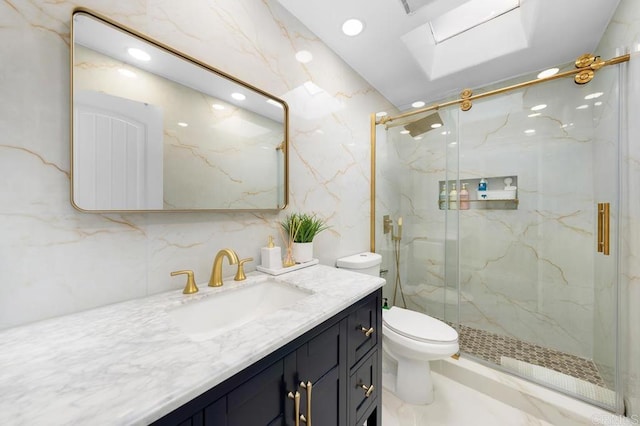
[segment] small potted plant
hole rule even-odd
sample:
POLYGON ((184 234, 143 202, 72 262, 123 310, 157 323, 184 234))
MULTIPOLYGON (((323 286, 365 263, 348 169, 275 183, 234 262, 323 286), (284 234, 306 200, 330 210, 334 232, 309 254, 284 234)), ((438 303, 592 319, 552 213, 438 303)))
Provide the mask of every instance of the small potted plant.
POLYGON ((311 215, 304 213, 293 213, 285 218, 281 223, 281 227, 289 238, 288 245, 292 252, 292 256, 296 263, 304 263, 313 259, 313 239, 321 232, 329 227, 323 219, 319 218, 315 215, 311 215))

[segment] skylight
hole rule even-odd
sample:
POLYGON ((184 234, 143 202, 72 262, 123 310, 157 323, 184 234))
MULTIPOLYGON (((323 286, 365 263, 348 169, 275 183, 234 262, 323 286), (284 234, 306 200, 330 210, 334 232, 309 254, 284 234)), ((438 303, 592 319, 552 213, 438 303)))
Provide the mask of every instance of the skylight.
POLYGON ((438 44, 511 11, 520 6, 520 0, 471 0, 458 7, 430 21, 429 24, 431 31, 436 42, 438 44))

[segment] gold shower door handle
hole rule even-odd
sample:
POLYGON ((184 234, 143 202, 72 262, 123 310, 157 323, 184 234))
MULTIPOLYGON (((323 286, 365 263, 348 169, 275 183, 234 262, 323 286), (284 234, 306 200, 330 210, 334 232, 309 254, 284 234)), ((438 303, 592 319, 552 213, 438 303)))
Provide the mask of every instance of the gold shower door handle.
POLYGON ((295 410, 295 426, 300 426, 300 398, 301 398, 300 394, 297 390, 295 393, 295 396, 293 392, 289 392, 287 396, 289 398, 294 400, 295 410))
POLYGON ((598 203, 598 219, 597 242, 597 251, 606 255, 610 255, 610 203, 598 203))

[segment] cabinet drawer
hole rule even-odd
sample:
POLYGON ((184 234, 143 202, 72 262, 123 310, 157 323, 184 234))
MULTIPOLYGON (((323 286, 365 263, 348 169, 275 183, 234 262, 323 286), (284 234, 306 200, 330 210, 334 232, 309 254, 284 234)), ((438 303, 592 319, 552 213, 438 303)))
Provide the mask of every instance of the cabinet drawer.
POLYGON ((356 310, 349 315, 348 320, 348 360, 349 368, 352 368, 369 350, 377 345, 380 333, 383 331, 378 329, 378 316, 381 315, 381 304, 377 292, 366 298, 357 306, 356 310))
POLYGON ((360 424, 359 422, 366 413, 371 404, 380 399, 378 393, 380 392, 378 378, 378 351, 374 350, 370 354, 351 376, 349 382, 349 425, 360 424))

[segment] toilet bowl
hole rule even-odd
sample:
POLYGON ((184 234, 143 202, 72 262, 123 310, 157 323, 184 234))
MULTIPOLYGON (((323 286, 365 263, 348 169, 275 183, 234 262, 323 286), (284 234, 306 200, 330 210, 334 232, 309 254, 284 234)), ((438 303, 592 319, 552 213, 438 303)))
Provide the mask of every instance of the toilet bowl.
MULTIPOLYGON (((421 313, 393 306, 389 309, 382 309, 383 319, 382 335, 383 341, 383 386, 407 403, 418 405, 430 404, 435 400, 429 362, 433 360, 444 359, 459 352, 458 337, 456 330, 441 321, 421 313)), ((378 276, 380 271, 381 255, 374 253, 363 253, 336 260, 337 267, 378 276)))
POLYGON ((455 354, 459 349, 457 331, 442 321, 423 314, 394 306, 387 310, 383 310, 383 352, 397 367, 396 371, 384 375, 383 384, 400 399, 408 403, 416 405, 423 405, 432 403, 434 399, 433 385, 429 361, 443 359, 455 354))

